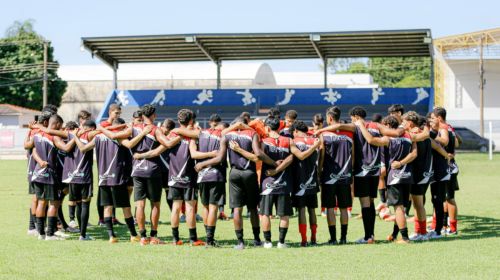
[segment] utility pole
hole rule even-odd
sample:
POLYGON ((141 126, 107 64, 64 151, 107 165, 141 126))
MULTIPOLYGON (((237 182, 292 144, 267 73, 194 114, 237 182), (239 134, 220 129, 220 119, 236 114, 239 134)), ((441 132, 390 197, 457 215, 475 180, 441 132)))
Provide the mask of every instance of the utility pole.
POLYGON ((47 68, 48 62, 48 42, 44 40, 43 45, 43 92, 43 104, 44 108, 46 106, 48 102, 47 97, 48 99, 47 91, 48 93, 48 66, 47 68))
POLYGON ((484 74, 483 55, 484 35, 485 34, 481 35, 480 46, 479 70, 479 76, 480 80, 479 84, 480 102, 480 133, 481 137, 484 137, 484 74))

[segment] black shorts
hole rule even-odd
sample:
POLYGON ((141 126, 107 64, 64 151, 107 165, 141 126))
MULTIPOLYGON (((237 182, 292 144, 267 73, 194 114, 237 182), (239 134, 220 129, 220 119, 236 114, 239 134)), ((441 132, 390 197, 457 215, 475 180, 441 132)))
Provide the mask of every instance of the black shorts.
POLYGON ((340 208, 345 208, 352 207, 352 201, 351 190, 350 185, 342 184, 336 184, 332 185, 323 185, 321 191, 321 203, 322 207, 329 208, 339 207, 340 208))
POLYGON ((206 206, 210 204, 218 206, 220 201, 222 198, 224 194, 225 190, 225 183, 223 182, 206 182, 202 183, 198 183, 199 192, 200 192, 201 203, 206 206))
POLYGON ((100 198, 100 206, 112 206, 116 208, 126 208, 130 207, 130 200, 129 196, 127 182, 126 184, 115 186, 99 186, 100 198))
POLYGON ((300 208, 305 208, 303 207, 312 208, 317 208, 318 206, 318 199, 317 194, 308 194, 310 195, 296 196, 292 196, 292 203, 293 207, 300 208))
POLYGON ((28 187, 29 187, 28 192, 30 194, 36 194, 35 189, 34 183, 33 182, 29 182, 28 187))
POLYGON ((393 185, 387 185, 387 205, 390 206, 396 206, 401 205, 405 206, 408 205, 409 201, 410 184, 397 184, 393 185))
POLYGON ((220 206, 224 206, 226 203, 226 184, 224 183, 223 193, 221 197, 220 198, 220 199, 217 204, 220 206))
POLYGON ((62 190, 62 188, 58 185, 47 184, 35 182, 31 183, 34 185, 35 193, 37 197, 37 199, 41 200, 52 201, 58 201, 62 200, 63 195, 62 190))
POLYGON ((271 194, 267 195, 262 195, 260 201, 260 209, 259 214, 268 216, 273 215, 273 205, 276 209, 276 215, 281 216, 279 217, 285 216, 289 216, 293 215, 293 209, 290 194, 271 194))
POLYGON ((425 196, 427 190, 429 186, 429 184, 412 184, 410 188, 410 194, 413 195, 421 195, 425 196))
POLYGON ((259 185, 258 185, 256 172, 251 170, 240 170, 233 168, 230 170, 229 181, 230 208, 241 208, 245 206, 250 209, 255 209, 259 203, 260 195, 259 185))
POLYGON ((69 195, 68 200, 71 201, 77 201, 86 200, 91 197, 93 196, 93 187, 91 183, 83 184, 75 184, 71 183, 70 185, 69 183, 69 195))
POLYGON ((366 177, 354 177, 354 196, 357 197, 365 197, 376 198, 377 196, 378 186, 379 180, 379 176, 370 176, 366 177))
MULTIPOLYGON (((452 191, 458 191, 459 189, 458 177, 458 173, 456 174, 451 174, 450 180, 449 183, 450 187, 454 190, 452 191)), ((454 198, 454 194, 453 192, 453 196, 454 198)))
POLYGON ((169 187, 168 195, 167 200, 171 200, 174 201, 178 200, 185 201, 190 201, 197 200, 198 198, 198 192, 197 188, 187 188, 169 187))
POLYGON ((459 185, 458 184, 456 177, 456 174, 452 175, 451 176, 450 181, 448 181, 445 185, 445 195, 444 199, 446 200, 450 200, 455 198, 455 194, 456 188, 454 187, 459 185))
POLYGON ((134 189, 134 201, 138 201, 148 199, 152 202, 160 202, 162 193, 162 177, 150 177, 146 178, 142 177, 133 177, 134 189))

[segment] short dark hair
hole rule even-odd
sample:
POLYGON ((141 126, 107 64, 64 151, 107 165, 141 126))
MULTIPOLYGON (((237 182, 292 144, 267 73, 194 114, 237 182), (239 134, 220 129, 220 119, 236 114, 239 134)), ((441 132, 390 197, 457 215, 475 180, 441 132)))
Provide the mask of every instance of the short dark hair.
POLYGON ((419 126, 419 115, 414 111, 410 111, 406 113, 402 116, 403 119, 407 121, 411 121, 413 123, 417 126, 419 126))
POLYGON ((297 111, 293 110, 289 110, 285 113, 286 117, 287 117, 293 120, 296 120, 298 116, 298 115, 297 111))
POLYGON ((226 122, 222 122, 222 126, 225 128, 227 128, 231 125, 230 124, 226 122))
POLYGON ((268 116, 271 116, 279 119, 280 117, 281 112, 280 112, 279 108, 275 107, 271 107, 273 108, 270 108, 268 112, 268 116))
POLYGON ((269 117, 265 119, 265 126, 269 127, 272 131, 277 131, 279 128, 280 124, 280 120, 277 118, 271 117, 269 117))
POLYGON ((335 121, 339 121, 341 113, 341 112, 340 108, 336 106, 332 106, 327 109, 326 114, 327 116, 331 116, 335 121))
POLYGON ((147 104, 143 106, 140 111, 142 112, 142 115, 148 118, 155 114, 156 110, 155 106, 148 104, 147 104))
POLYGON ((175 128, 175 122, 171 119, 168 118, 163 121, 163 127, 168 128, 166 129, 171 130, 175 128))
POLYGON ((79 128, 78 122, 77 124, 75 121, 68 121, 67 123, 66 121, 65 127, 66 129, 73 130, 77 128, 79 128))
POLYGON ((38 123, 42 124, 47 121, 49 121, 50 117, 55 114, 49 111, 42 111, 42 112, 38 119, 38 123))
POLYGON ((91 120, 86 120, 83 124, 84 127, 89 127, 95 129, 97 127, 95 121, 91 120))
POLYGON ((324 120, 322 114, 320 113, 313 115, 313 123, 314 125, 318 125, 323 124, 324 120))
POLYGON ((126 123, 124 119, 122 118, 116 118, 113 122, 112 124, 115 125, 120 124, 124 124, 126 123))
POLYGON ((91 113, 85 110, 81 110, 78 114, 78 120, 82 119, 83 120, 89 120, 91 117, 91 113))
POLYGON ((435 107, 432 112, 435 115, 442 118, 444 120, 446 120, 446 116, 447 114, 446 109, 445 109, 442 107, 435 107))
POLYGON ((247 119, 250 119, 251 118, 251 114, 248 112, 242 112, 240 115, 240 117, 247 119))
POLYGON ((247 124, 247 120, 240 116, 239 116, 235 118, 231 124, 236 124, 234 123, 240 122, 246 124, 247 124))
POLYGON ((212 114, 209 119, 209 122, 213 122, 217 123, 221 122, 221 117, 217 114, 212 114))
POLYGON ((54 114, 50 116, 50 120, 55 120, 57 122, 63 124, 61 123, 65 123, 64 122, 61 116, 57 115, 58 114, 54 114))
POLYGON ((357 116, 363 119, 365 119, 367 115, 366 111, 363 107, 359 106, 356 106, 350 109, 349 114, 351 116, 357 116))
POLYGON ((390 128, 394 129, 398 128, 399 124, 398 120, 393 116, 387 116, 383 119, 383 123, 388 125, 390 128))
POLYGON ((419 115, 418 118, 418 127, 422 127, 428 124, 428 121, 426 117, 419 115))
POLYGON ((111 104, 110 105, 108 111, 109 112, 116 110, 121 110, 121 106, 119 104, 113 103, 111 104))
POLYGON ((179 123, 183 125, 188 125, 189 123, 193 118, 193 113, 191 110, 187 109, 182 109, 178 111, 177 118, 179 123))
POLYGON ((292 131, 297 130, 306 133, 308 130, 308 128, 305 122, 299 120, 297 121, 296 121, 292 124, 291 129, 292 131))
POLYGON ((48 104, 42 108, 42 112, 45 111, 50 112, 54 114, 57 114, 58 110, 58 107, 52 104, 48 104))
POLYGON ((404 115, 404 106, 401 104, 395 104, 391 105, 388 109, 388 112, 389 114, 392 113, 400 112, 402 116, 403 113, 404 115))
POLYGON ((381 122, 383 118, 382 114, 378 113, 374 113, 372 116, 372 122, 381 123, 381 122))
POLYGON ((137 110, 136 112, 135 110, 132 116, 134 118, 142 118, 143 113, 142 112, 141 110, 137 110))

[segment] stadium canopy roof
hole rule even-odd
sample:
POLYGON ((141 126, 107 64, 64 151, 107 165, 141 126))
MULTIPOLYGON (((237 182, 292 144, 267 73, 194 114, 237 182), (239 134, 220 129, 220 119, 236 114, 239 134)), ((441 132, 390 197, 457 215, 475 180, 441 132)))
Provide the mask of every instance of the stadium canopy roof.
MULTIPOLYGON (((236 60, 302 59, 308 59, 321 58, 325 64, 328 58, 351 57, 397 57, 432 56, 432 41, 430 28, 411 30, 337 32, 272 33, 207 34, 184 34, 137 36, 88 37, 82 38, 82 46, 110 66, 116 71, 120 63, 212 61, 219 66, 221 61, 236 60)), ((220 70, 218 66, 218 86, 220 81, 220 70)))

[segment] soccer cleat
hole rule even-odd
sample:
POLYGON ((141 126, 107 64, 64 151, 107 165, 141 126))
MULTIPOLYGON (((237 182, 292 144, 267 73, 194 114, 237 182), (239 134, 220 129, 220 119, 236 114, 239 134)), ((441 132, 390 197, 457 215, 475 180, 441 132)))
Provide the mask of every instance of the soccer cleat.
POLYGON ((326 217, 327 216, 326 211, 327 210, 325 210, 321 212, 321 216, 323 217, 326 217))
POLYGON ((198 214, 196 214, 196 222, 202 222, 203 220, 203 218, 198 214))
POLYGON ((63 230, 66 232, 69 233, 78 233, 81 231, 77 228, 69 227, 63 230))
POLYGON ((210 241, 212 242, 207 242, 205 246, 207 248, 218 248, 220 247, 216 241, 210 241))
POLYGON ((337 240, 329 240, 327 244, 330 245, 337 245, 338 244, 337 240))
POLYGON ((157 237, 151 237, 150 240, 150 244, 153 245, 163 245, 166 243, 157 237))
POLYGON ((90 241, 94 240, 91 236, 87 235, 85 237, 81 236, 79 237, 79 241, 90 241))
POLYGON ((416 233, 415 233, 411 235, 410 234, 409 239, 411 241, 422 241, 422 239, 423 235, 416 233))
POLYGON ((264 248, 269 249, 273 247, 273 246, 272 242, 266 241, 265 241, 263 245, 264 248))
POLYGON ((458 235, 458 231, 453 231, 449 228, 447 228, 446 231, 446 235, 458 235))
POLYGON ((258 240, 253 240, 253 246, 258 247, 262 247, 263 245, 262 241, 258 240))
POLYGON ((246 247, 245 246, 243 242, 240 242, 232 248, 236 249, 234 250, 242 250, 246 247))
POLYGON ((126 225, 118 220, 118 219, 115 218, 113 220, 112 219, 113 225, 117 225, 121 226, 126 225))
POLYGON ((317 240, 311 240, 309 244, 309 246, 313 246, 313 247, 318 245, 316 241, 317 240))
POLYGON ((366 240, 363 236, 363 238, 361 238, 355 241, 355 244, 375 244, 375 241, 373 237, 366 240))
POLYGON ((135 235, 137 236, 131 236, 130 238, 130 242, 133 243, 139 243, 141 239, 139 235, 135 235))
POLYGON ((38 240, 45 240, 46 236, 47 235, 38 235, 38 240))
POLYGON ((73 228, 77 228, 78 226, 77 222, 74 220, 72 220, 68 223, 69 227, 73 228))
POLYGON ((443 237, 440 233, 439 235, 436 231, 430 231, 426 236, 426 238, 430 240, 431 239, 439 239, 443 237))
POLYGON ((69 238, 67 237, 71 236, 65 233, 64 232, 63 230, 59 230, 55 232, 54 235, 58 237, 65 238, 69 238))
POLYGON ((197 240, 195 241, 190 241, 190 246, 204 246, 207 244, 201 240, 197 240))
POLYGON ((109 243, 118 243, 118 239, 115 237, 110 237, 109 239, 109 243))
POLYGON ((183 213, 180 217, 179 222, 181 223, 185 223, 186 221, 186 217, 183 213))
POLYGON ((142 246, 150 244, 150 239, 147 237, 141 237, 140 241, 140 245, 142 245, 142 246))
POLYGON ((181 240, 175 240, 171 243, 175 246, 182 246, 183 245, 183 241, 181 240))
POLYGON ((410 242, 410 240, 406 239, 402 239, 398 240, 394 243, 399 244, 409 244, 410 242))
POLYGON ((45 239, 47 241, 55 241, 64 240, 64 238, 59 237, 55 235, 51 236, 46 236, 45 239))
POLYGON ((306 242, 301 242, 300 245, 302 247, 307 247, 308 245, 308 243, 306 242))
POLYGON ((35 229, 31 229, 33 230, 28 230, 27 233, 27 235, 32 236, 38 236, 38 231, 35 229))
POLYGON ((394 236, 391 234, 387 236, 386 240, 390 242, 392 242, 396 241, 396 237, 395 239, 394 236))
POLYGON ((340 239, 339 243, 340 245, 344 245, 347 244, 347 240, 345 239, 340 239))
POLYGON ((284 243, 278 242, 277 247, 279 249, 285 249, 289 247, 286 243, 284 243))
POLYGON ((105 226, 105 224, 103 220, 99 220, 97 226, 102 226, 100 227, 105 226))

